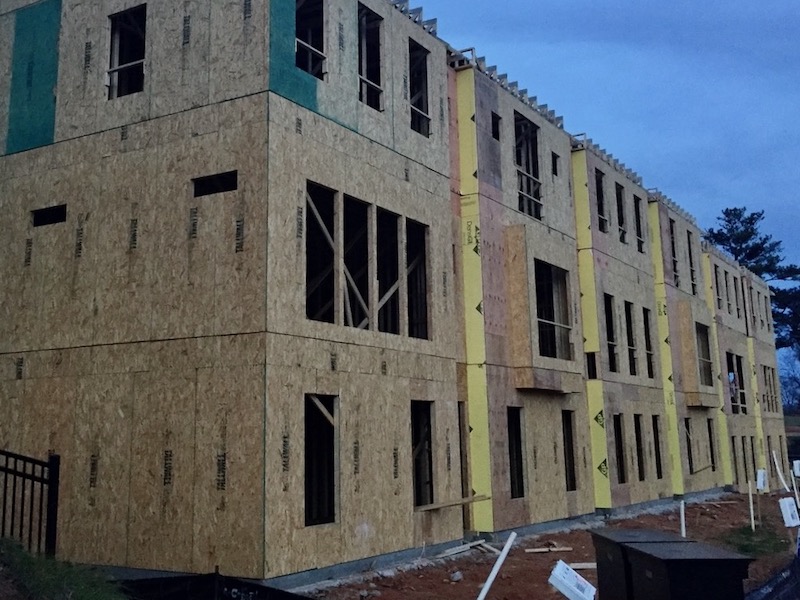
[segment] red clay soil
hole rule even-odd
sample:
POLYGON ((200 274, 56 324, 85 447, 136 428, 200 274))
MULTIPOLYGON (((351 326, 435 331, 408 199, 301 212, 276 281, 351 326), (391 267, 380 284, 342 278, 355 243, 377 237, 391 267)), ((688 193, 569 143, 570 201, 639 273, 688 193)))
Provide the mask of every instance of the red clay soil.
MULTIPOLYGON (((476 598, 498 555, 473 549, 450 558, 435 560, 422 560, 393 569, 366 574, 358 580, 305 593, 313 597, 328 600, 360 600, 378 597, 382 600, 450 600, 476 598)), ((517 538, 488 595, 487 600, 563 599, 562 595, 547 583, 551 570, 560 558, 568 563, 595 562, 595 554, 590 534, 584 529, 517 538), (573 548, 570 552, 526 553, 523 549, 542 547, 552 543, 573 548)), ((722 547, 721 539, 732 530, 749 525, 749 510, 747 496, 729 494, 715 501, 686 505, 687 537, 722 547)), ((744 582, 745 592, 757 588, 785 567, 791 560, 792 535, 785 529, 778 505, 779 495, 768 494, 759 498, 764 524, 770 524, 785 542, 779 552, 762 556, 750 565, 749 578, 744 582)), ((605 526, 619 528, 644 528, 680 532, 677 504, 675 509, 659 514, 644 514, 631 518, 607 521, 605 526)), ((596 586, 596 570, 580 570, 581 575, 596 586)), ((599 527, 602 523, 593 523, 590 527, 599 527)))

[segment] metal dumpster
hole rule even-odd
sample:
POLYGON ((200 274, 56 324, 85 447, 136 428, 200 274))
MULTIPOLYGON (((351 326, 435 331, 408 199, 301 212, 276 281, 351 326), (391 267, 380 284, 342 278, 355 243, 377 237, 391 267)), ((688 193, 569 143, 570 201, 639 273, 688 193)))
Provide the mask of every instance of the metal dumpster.
POLYGON ((590 531, 595 549, 597 566, 598 588, 598 595, 603 600, 634 600, 631 576, 625 543, 695 543, 672 532, 647 529, 623 529, 603 528, 590 531))
POLYGON ((742 581, 748 576, 749 563, 754 559, 703 543, 664 542, 660 543, 625 543, 630 571, 633 599, 638 600, 744 600, 742 581))

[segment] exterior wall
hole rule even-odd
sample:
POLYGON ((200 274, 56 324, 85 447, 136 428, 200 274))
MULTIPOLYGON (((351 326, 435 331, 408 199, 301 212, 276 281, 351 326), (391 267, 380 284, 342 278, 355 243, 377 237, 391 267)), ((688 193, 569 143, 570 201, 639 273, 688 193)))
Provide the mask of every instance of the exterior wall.
POLYGON ((597 367, 596 379, 586 379, 591 418, 596 506, 604 509, 668 496, 671 492, 666 447, 666 419, 663 390, 660 376, 656 324, 656 308, 652 253, 647 224, 647 193, 640 184, 606 160, 604 156, 579 141, 573 148, 572 161, 576 189, 578 244, 584 325, 584 352, 594 354, 597 367), (616 371, 612 370, 605 307, 605 294, 614 298, 613 324, 616 342, 616 371), (604 173, 602 187, 608 226, 605 232, 599 227, 600 219, 595 171, 604 173), (643 308, 649 311, 650 340, 652 351, 652 378, 648 373, 643 308), (633 363, 629 352, 625 306, 626 301, 631 303, 633 346, 633 363), (634 198, 640 198, 641 247, 637 242, 634 198), (620 415, 622 445, 616 445, 614 415, 620 415), (641 422, 640 453, 636 449, 635 418, 641 422), (622 218, 618 212, 616 196, 617 185, 622 187, 622 218), (654 432, 654 416, 659 422, 659 433, 654 432), (660 477, 656 466, 657 455, 661 461, 660 477), (656 439, 661 447, 656 454, 656 439))
POLYGON ((493 502, 473 504, 472 527, 478 531, 495 530, 586 513, 593 509, 591 467, 587 459, 588 422, 582 383, 583 360, 577 349, 581 335, 571 178, 568 166, 570 136, 474 66, 459 66, 453 76, 457 85, 457 97, 461 239, 467 354, 464 376, 469 409, 471 487, 479 494, 491 495, 493 502), (535 268, 536 258, 567 271, 570 302, 572 360, 540 355, 536 299, 535 268), (537 147, 542 193, 543 215, 541 221, 519 211, 517 181, 514 153, 515 111, 537 126, 537 147), (522 409, 523 433, 524 492, 521 497, 511 498, 508 408, 522 409), (563 410, 573 411, 575 428, 576 491, 566 491, 563 436, 559 426, 563 410), (549 163, 552 153, 560 155, 563 167, 559 175, 552 174, 549 163))

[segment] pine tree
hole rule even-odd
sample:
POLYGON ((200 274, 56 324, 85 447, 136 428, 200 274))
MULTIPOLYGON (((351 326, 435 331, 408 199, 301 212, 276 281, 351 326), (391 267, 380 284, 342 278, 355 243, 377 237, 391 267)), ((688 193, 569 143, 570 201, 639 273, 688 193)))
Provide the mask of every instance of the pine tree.
POLYGON ((797 356, 800 357, 800 286, 791 284, 800 281, 800 267, 794 264, 784 264, 782 242, 760 232, 760 224, 764 217, 764 211, 748 212, 746 207, 726 208, 718 218, 719 229, 710 228, 704 236, 707 241, 724 250, 743 266, 761 278, 769 284, 772 294, 772 306, 777 348, 792 348, 797 356))

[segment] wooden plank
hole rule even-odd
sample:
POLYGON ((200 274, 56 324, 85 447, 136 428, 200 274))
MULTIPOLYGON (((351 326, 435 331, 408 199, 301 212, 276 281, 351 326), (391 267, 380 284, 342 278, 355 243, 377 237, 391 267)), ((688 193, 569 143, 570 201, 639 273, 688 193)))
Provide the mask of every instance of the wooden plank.
POLYGON ((488 500, 491 499, 487 496, 483 495, 476 495, 469 497, 455 500, 420 506, 415 508, 415 512, 421 512, 441 509, 442 508, 457 506, 488 500))
POLYGON ((437 556, 437 558, 441 558, 467 551, 486 542, 483 538, 475 541, 460 545, 446 550, 437 556))

